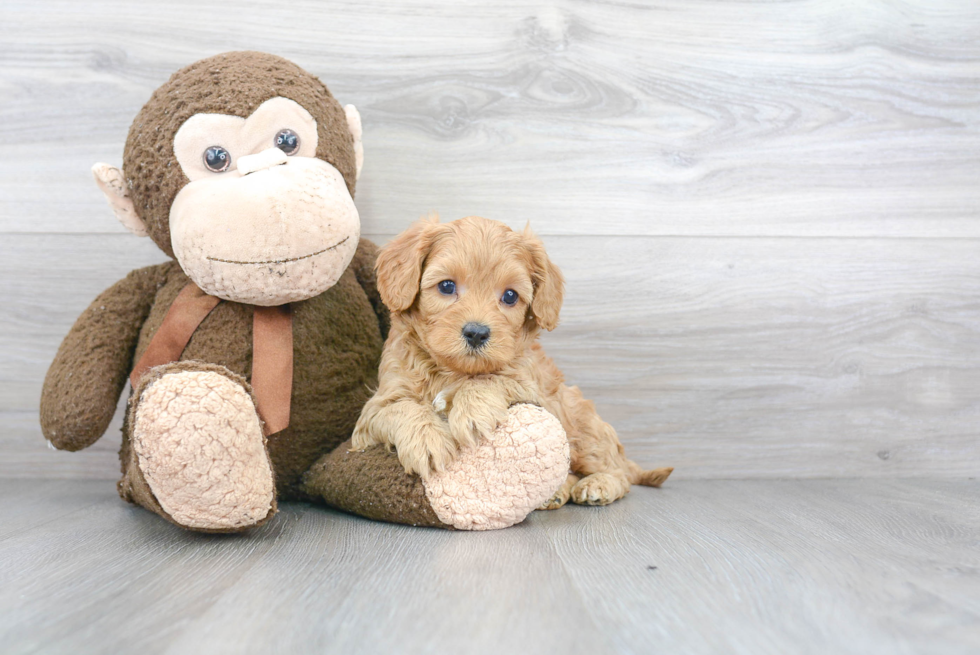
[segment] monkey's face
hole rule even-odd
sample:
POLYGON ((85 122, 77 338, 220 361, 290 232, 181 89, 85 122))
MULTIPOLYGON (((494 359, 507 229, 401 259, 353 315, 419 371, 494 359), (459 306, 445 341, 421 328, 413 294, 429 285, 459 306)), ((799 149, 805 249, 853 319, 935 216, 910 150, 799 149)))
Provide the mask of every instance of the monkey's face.
POLYGON ((124 171, 102 163, 92 167, 97 182, 121 223, 135 234, 150 237, 163 252, 176 258, 186 274, 207 293, 232 301, 261 305, 275 305, 311 298, 335 284, 346 269, 356 249, 360 231, 359 218, 352 199, 363 158, 360 119, 353 105, 342 107, 319 79, 283 58, 259 52, 231 52, 204 59, 179 70, 151 96, 131 125, 124 152, 124 171))
POLYGON ((310 113, 295 101, 278 96, 263 103, 247 118, 220 114, 198 113, 184 122, 174 137, 174 156, 189 182, 179 191, 169 211, 170 236, 174 254, 185 273, 206 293, 237 302, 268 306, 308 299, 333 286, 347 267, 357 247, 360 228, 359 217, 343 177, 334 166, 316 157, 318 136, 316 121, 310 113))

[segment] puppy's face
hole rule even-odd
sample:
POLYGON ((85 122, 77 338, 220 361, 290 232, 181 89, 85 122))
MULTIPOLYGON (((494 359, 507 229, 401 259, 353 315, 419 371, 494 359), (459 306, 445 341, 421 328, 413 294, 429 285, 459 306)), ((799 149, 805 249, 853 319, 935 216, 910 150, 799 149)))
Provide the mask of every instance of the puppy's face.
POLYGON ((528 231, 518 233, 498 222, 471 216, 445 225, 432 220, 419 222, 397 238, 378 255, 378 287, 383 299, 398 319, 411 323, 424 347, 440 366, 466 375, 498 372, 523 352, 540 327, 552 330, 557 322, 563 288, 561 274, 548 259, 541 242, 528 231))
POLYGON ((501 226, 491 226, 485 233, 454 235, 439 240, 429 253, 422 273, 417 304, 419 335, 426 348, 440 364, 458 372, 473 374, 497 371, 515 358, 526 334, 525 324, 534 290, 525 255, 514 233, 507 234, 501 226))

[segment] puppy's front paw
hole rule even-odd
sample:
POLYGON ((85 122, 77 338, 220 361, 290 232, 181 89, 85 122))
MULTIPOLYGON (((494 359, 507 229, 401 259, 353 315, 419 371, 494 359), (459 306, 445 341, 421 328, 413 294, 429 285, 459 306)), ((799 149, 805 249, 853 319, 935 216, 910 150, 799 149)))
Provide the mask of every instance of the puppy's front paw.
POLYGON ((493 432, 496 427, 506 421, 508 407, 501 399, 477 398, 470 396, 461 398, 458 394, 448 417, 449 427, 452 434, 461 447, 474 447, 486 436, 493 432))
POLYGON ((485 437, 507 420, 509 406, 505 394, 495 385, 484 382, 476 382, 463 387, 456 392, 448 417, 449 429, 461 447, 476 446, 485 437))
POLYGON ((592 505, 607 505, 625 496, 629 489, 629 482, 617 476, 603 472, 598 472, 585 477, 576 483, 571 491, 571 499, 575 504, 592 505))
POLYGON ((416 473, 426 480, 434 471, 442 471, 455 457, 457 450, 457 445, 451 434, 443 428, 434 424, 425 424, 417 428, 410 439, 401 439, 395 445, 399 461, 409 474, 416 473))
POLYGON ((352 434, 350 452, 363 451, 370 446, 376 443, 367 429, 364 422, 363 417, 356 424, 352 434))
POLYGON ((566 479, 552 497, 536 509, 543 510, 549 510, 558 509, 563 506, 569 501, 573 487, 578 482, 579 478, 573 474, 568 474, 566 479))
POLYGON ((539 510, 550 510, 559 509, 567 503, 570 497, 570 491, 563 487, 562 487, 550 498, 537 508, 539 510))

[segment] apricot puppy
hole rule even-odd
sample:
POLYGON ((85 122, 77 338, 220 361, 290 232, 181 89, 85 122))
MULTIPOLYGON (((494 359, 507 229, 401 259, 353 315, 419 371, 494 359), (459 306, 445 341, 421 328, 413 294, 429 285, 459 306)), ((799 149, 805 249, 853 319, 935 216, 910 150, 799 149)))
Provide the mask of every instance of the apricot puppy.
POLYGON ((444 224, 433 217, 417 222, 380 251, 376 264, 379 293, 391 312, 392 325, 381 359, 378 390, 365 406, 353 434, 353 447, 359 450, 378 443, 394 447, 405 470, 426 477, 434 470, 441 470, 461 448, 471 447, 505 420, 509 406, 523 401, 540 405, 561 420, 571 445, 571 472, 565 484, 542 508, 555 509, 570 499, 578 504, 605 505, 625 496, 632 484, 661 486, 673 469, 644 470, 626 457, 614 429, 600 418, 591 402, 583 398, 578 388, 563 385, 564 376, 536 342, 540 329, 553 330, 557 324, 565 286, 561 273, 546 254, 542 243, 527 228, 520 234, 499 222, 473 216, 444 224))

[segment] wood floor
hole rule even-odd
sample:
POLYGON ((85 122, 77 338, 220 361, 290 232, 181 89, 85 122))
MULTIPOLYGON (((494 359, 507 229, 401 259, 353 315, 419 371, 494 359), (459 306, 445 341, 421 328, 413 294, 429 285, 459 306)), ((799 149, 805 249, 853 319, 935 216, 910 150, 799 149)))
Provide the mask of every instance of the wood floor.
POLYGON ((976 480, 919 480, 677 481, 660 490, 637 488, 626 500, 606 508, 572 508, 534 514, 521 526, 492 533, 455 533, 375 523, 316 506, 287 503, 274 521, 251 535, 221 536, 190 534, 118 499, 110 480, 0 480, 0 650, 5 653, 468 653, 745 653, 966 654, 980 652, 980 488, 976 480))

